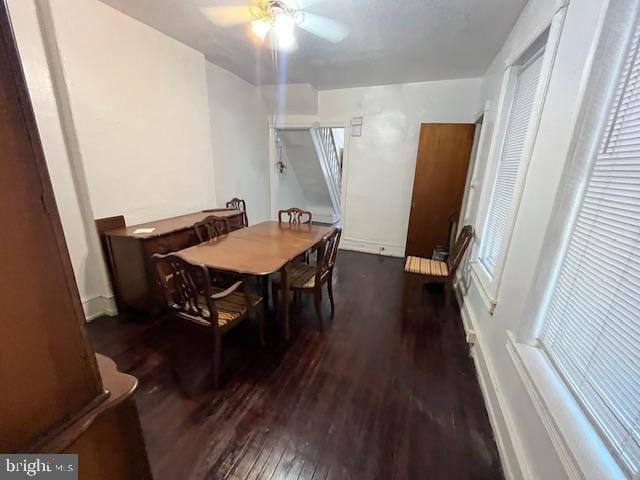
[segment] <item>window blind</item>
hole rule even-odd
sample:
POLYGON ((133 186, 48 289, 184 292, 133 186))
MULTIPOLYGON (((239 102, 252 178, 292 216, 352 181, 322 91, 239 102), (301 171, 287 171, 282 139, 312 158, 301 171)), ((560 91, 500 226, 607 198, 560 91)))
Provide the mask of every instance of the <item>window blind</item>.
POLYGON ((540 338, 540 343, 620 463, 630 475, 638 475, 640 468, 640 52, 640 23, 631 39, 594 164, 549 304, 540 338))
POLYGON ((531 58, 528 63, 520 67, 515 85, 513 101, 508 118, 502 150, 498 166, 488 211, 485 230, 483 236, 480 260, 488 272, 493 276, 501 251, 513 207, 515 190, 524 151, 525 143, 532 115, 543 62, 543 52, 541 51, 531 58))

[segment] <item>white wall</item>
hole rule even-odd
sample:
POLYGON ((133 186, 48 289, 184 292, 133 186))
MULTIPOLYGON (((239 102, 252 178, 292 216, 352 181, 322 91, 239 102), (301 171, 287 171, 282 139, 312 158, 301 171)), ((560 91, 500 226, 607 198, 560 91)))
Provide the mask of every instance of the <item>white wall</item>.
POLYGON ((209 140, 209 118, 203 54, 188 47, 100 2, 92 0, 50 0, 72 112, 95 218, 123 214, 130 224, 186 213, 213 206, 215 199, 211 144, 209 140))
POLYGON ((258 87, 263 101, 271 114, 284 115, 315 115, 318 111, 318 91, 310 84, 285 84, 281 85, 269 85, 258 87))
MULTIPOLYGON (((102 258, 102 254, 94 225, 84 174, 78 152, 73 125, 62 120, 71 116, 68 110, 68 104, 56 97, 60 91, 67 97, 61 70, 48 66, 48 56, 55 47, 48 39, 49 30, 40 28, 35 1, 26 0, 10 0, 8 4, 12 22, 48 168, 65 237, 85 314, 89 319, 104 313, 115 313, 115 308, 102 258)), ((45 8, 44 16, 49 11, 45 8)))
POLYGON ((253 224, 269 219, 268 120, 267 110, 262 100, 259 89, 227 71, 206 61, 206 78, 208 89, 211 136, 216 184, 217 206, 222 206, 233 197, 243 198, 247 204, 249 222, 253 224))
POLYGON ((344 208, 342 216, 345 230, 343 236, 342 247, 400 256, 404 255, 419 134, 421 123, 435 122, 446 123, 473 123, 482 106, 481 95, 481 79, 452 80, 336 90, 319 91, 319 119, 324 122, 338 122, 349 124, 351 118, 359 116, 365 117, 361 137, 352 137, 348 143, 344 208))
MULTIPOLYGON (((530 165, 494 314, 490 314, 481 288, 472 277, 466 279, 468 293, 464 299, 463 315, 467 328, 473 328, 478 337, 473 353, 481 383, 485 388, 485 396, 508 478, 537 478, 561 479, 568 478, 560 456, 556 452, 542 421, 537 415, 529 394, 517 372, 506 348, 508 330, 516 331, 529 314, 523 309, 532 286, 534 274, 546 229, 553 212, 553 204, 570 144, 580 104, 580 93, 585 83, 597 31, 605 2, 598 0, 572 0, 568 8, 530 165)), ((485 117, 484 127, 491 133, 495 125, 495 113, 506 59, 544 28, 558 8, 556 0, 530 0, 508 39, 483 80, 483 101, 490 100, 492 108, 485 117)), ((478 157, 480 173, 487 168, 488 141, 478 157)), ((483 219, 476 217, 477 204, 470 206, 477 226, 483 219)), ((475 203, 481 195, 474 195, 475 203)))
MULTIPOLYGON (((244 82, 222 71, 205 73, 205 60, 202 54, 95 0, 11 0, 9 6, 63 226, 81 298, 88 318, 114 311, 114 305, 94 224, 94 218, 123 214, 129 224, 190 212, 217 205, 209 108, 217 109, 213 119, 224 119, 220 127, 226 134, 224 141, 215 142, 221 175, 227 175, 223 165, 238 164, 237 174, 226 176, 230 183, 242 184, 254 212, 253 222, 267 216, 268 180, 266 176, 266 114, 255 87, 245 88, 244 82), (237 144, 233 150, 223 143, 228 138, 237 144), (257 151, 265 152, 262 171, 257 151), (245 98, 251 92, 252 100, 245 98)), ((225 201, 229 192, 243 194, 233 184, 220 182, 225 201)))

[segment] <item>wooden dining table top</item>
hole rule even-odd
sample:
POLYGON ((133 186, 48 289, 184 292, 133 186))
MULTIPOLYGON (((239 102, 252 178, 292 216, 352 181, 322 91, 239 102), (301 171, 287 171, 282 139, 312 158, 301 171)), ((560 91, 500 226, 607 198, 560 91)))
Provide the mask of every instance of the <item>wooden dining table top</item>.
POLYGON ((332 231, 333 227, 308 224, 292 224, 269 221, 247 227, 218 237, 212 240, 175 252, 181 257, 189 262, 206 266, 211 268, 252 275, 266 275, 279 271, 289 262, 316 245, 328 233, 332 231))

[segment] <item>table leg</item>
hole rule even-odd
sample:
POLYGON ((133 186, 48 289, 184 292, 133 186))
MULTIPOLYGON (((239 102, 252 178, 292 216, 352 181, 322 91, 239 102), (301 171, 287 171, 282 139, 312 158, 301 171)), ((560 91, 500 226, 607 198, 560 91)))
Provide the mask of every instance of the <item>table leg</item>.
POLYGON ((259 281, 261 286, 263 301, 264 303, 265 313, 268 313, 269 309, 269 275, 264 275, 259 277, 259 281))
POLYGON ((289 312, 289 282, 287 268, 286 264, 280 271, 281 275, 280 279, 281 295, 281 305, 282 319, 285 339, 289 341, 290 335, 289 312))

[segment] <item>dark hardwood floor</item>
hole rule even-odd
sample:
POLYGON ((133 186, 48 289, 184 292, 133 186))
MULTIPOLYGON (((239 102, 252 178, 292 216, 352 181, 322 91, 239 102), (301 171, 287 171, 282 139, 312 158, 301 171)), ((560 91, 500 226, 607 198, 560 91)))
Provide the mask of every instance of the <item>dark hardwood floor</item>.
POLYGON ((424 288, 418 280, 405 278, 402 260, 340 251, 336 273, 336 315, 323 334, 319 333, 312 301, 305 301, 294 310, 292 341, 284 342, 272 317, 267 347, 260 347, 255 326, 249 321, 225 338, 221 390, 210 389, 210 352, 207 332, 168 318, 148 320, 121 317, 97 319, 89 325, 89 335, 96 350, 113 358, 121 370, 137 376, 141 387, 136 396, 155 480, 200 479, 314 479, 337 478, 370 479, 503 479, 495 443, 463 333, 460 317, 454 306, 445 306, 441 290, 424 288))

